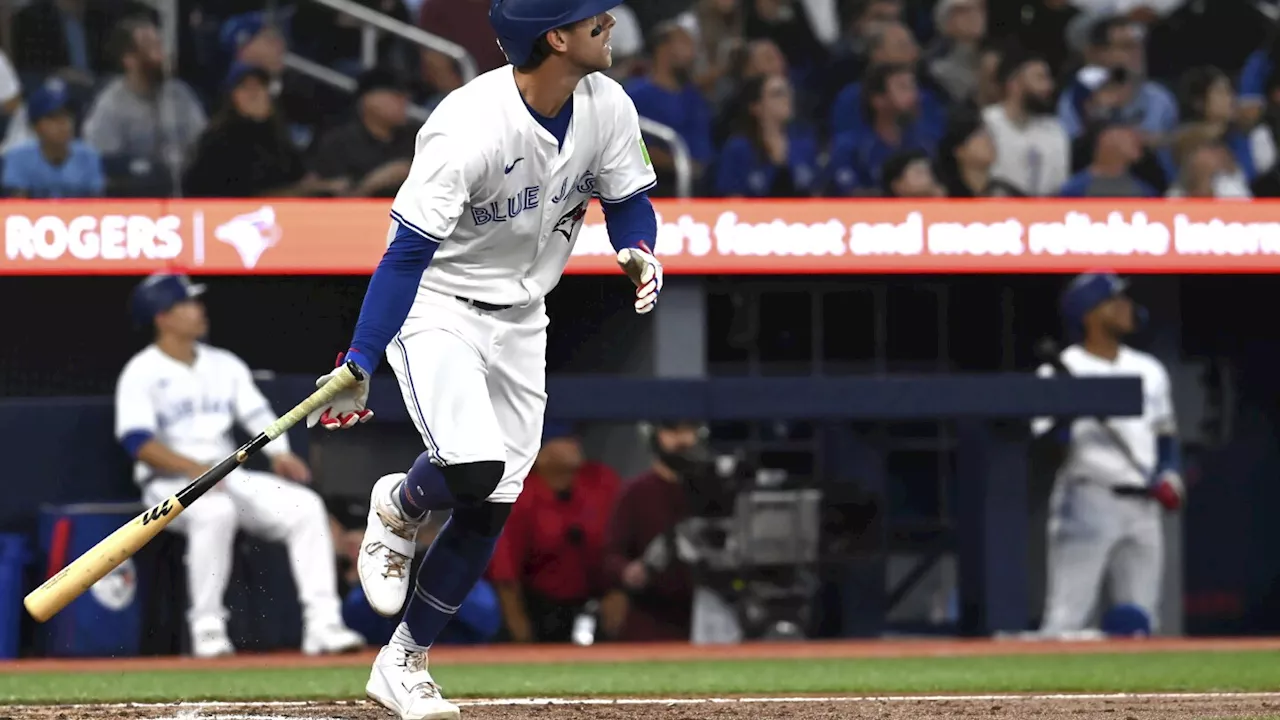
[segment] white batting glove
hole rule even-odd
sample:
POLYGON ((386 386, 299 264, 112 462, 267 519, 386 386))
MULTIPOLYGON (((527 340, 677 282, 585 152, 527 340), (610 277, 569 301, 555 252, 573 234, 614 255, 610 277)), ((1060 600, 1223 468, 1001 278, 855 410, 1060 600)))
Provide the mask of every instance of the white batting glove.
MULTIPOLYGON (((373 417, 373 411, 366 408, 370 384, 370 373, 366 370, 363 379, 355 386, 339 393, 331 400, 330 404, 312 412, 307 419, 307 427, 311 428, 318 424, 327 430, 348 429, 360 423, 366 422, 373 417)), ((344 354, 339 354, 333 371, 317 379, 316 384, 317 389, 324 385, 342 370, 344 363, 344 354)), ((366 364, 357 362, 362 368, 366 364)))
POLYGON ((617 261, 636 287, 634 308, 639 315, 651 312, 656 303, 663 284, 663 266, 643 245, 642 248, 625 248, 618 253, 617 261))

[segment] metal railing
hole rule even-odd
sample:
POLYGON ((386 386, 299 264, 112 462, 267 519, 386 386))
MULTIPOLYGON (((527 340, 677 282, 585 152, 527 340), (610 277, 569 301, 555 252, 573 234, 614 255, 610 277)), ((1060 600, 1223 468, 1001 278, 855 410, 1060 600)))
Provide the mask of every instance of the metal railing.
POLYGON ((365 67, 371 67, 376 64, 378 31, 394 35, 414 44, 440 52, 454 59, 458 64, 461 77, 464 84, 478 75, 475 60, 467 50, 460 45, 410 24, 402 22, 350 0, 310 0, 363 23, 361 56, 365 67))
MULTIPOLYGON (((350 76, 293 53, 286 53, 285 60, 286 67, 332 87, 351 93, 357 91, 357 81, 350 76)), ((424 122, 430 114, 426 108, 410 103, 407 110, 409 116, 420 122, 424 122)))
POLYGON ((660 139, 669 145, 672 156, 676 178, 676 196, 687 199, 692 193, 692 162, 687 145, 673 128, 641 116, 639 122, 642 133, 649 134, 660 139))
MULTIPOLYGON (((362 61, 367 67, 376 64, 377 31, 387 32, 414 44, 441 52, 457 61, 463 82, 468 82, 477 75, 475 61, 462 46, 348 0, 311 0, 363 22, 365 28, 362 38, 362 61)), ((670 147, 676 179, 676 196, 686 198, 692 195, 692 162, 687 145, 673 128, 640 116, 639 123, 642 132, 661 140, 670 147)), ((285 66, 317 81, 346 92, 354 93, 358 85, 354 78, 294 53, 286 53, 285 66)), ((163 34, 168 48, 167 61, 171 63, 177 52, 178 17, 176 0, 143 0, 160 12, 163 34)), ((430 112, 421 106, 410 104, 408 112, 412 118, 424 123, 430 112)))

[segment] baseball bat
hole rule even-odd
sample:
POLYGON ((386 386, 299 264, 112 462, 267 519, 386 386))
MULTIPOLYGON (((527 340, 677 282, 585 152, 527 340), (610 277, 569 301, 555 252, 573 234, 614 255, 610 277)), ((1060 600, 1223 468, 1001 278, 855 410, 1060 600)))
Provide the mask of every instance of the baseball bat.
POLYGON ((362 381, 364 373, 354 362, 348 361, 337 375, 255 437, 176 493, 150 508, 109 535, 24 597, 24 607, 37 622, 45 622, 68 605, 103 577, 144 546, 195 501, 273 440, 284 433, 315 410, 325 405, 336 395, 362 381))
POLYGON ((649 266, 639 255, 630 248, 625 248, 618 253, 616 260, 622 269, 636 287, 640 287, 653 276, 645 277, 645 271, 649 266))
MULTIPOLYGON (((1050 364, 1054 368, 1055 372, 1065 377, 1072 377, 1072 374, 1061 360, 1059 349, 1056 342, 1050 338, 1044 338, 1036 345, 1035 352, 1039 359, 1050 364)), ((1093 416, 1109 439, 1121 452, 1130 466, 1145 477, 1148 472, 1135 458, 1130 447, 1106 421, 1103 416, 1093 416)))

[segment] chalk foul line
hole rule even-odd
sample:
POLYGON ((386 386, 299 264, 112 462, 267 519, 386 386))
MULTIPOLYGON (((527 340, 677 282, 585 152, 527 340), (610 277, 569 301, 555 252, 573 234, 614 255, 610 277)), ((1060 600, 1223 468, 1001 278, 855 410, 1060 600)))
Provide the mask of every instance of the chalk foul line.
MULTIPOLYGON (((1167 693, 1093 693, 936 695, 876 695, 712 698, 668 698, 652 697, 630 698, 516 698, 455 700, 458 707, 474 707, 560 705, 595 706, 616 705, 668 705, 778 703, 901 703, 946 702, 1031 701, 1133 700, 1280 699, 1280 692, 1242 692, 1186 693, 1171 692, 1167 693)), ((176 710, 252 709, 256 710, 307 707, 322 705, 328 707, 365 707, 373 704, 363 700, 348 701, 226 701, 78 704, 53 706, 67 709, 84 708, 164 708, 176 710)), ((285 716, 271 715, 233 715, 238 720, 278 720, 285 716)), ((210 715, 197 715, 202 720, 211 720, 210 715)))

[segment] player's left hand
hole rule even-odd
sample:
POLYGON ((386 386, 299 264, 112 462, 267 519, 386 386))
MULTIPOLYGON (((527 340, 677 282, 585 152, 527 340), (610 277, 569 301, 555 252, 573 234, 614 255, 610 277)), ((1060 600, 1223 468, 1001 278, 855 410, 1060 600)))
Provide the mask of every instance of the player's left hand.
POLYGON ((290 452, 286 452, 275 456, 272 460, 272 469, 275 474, 297 483, 309 483, 311 479, 311 473, 305 462, 298 456, 290 452))
POLYGON ((651 311, 656 303, 663 284, 663 267, 653 254, 643 244, 638 248, 625 248, 618 253, 617 261, 636 287, 634 308, 638 314, 645 314, 651 311))
POLYGON ((1184 484, 1180 475, 1172 471, 1165 471, 1159 475, 1151 486, 1149 491, 1152 498, 1160 502, 1168 511, 1176 511, 1182 506, 1185 496, 1184 484))

